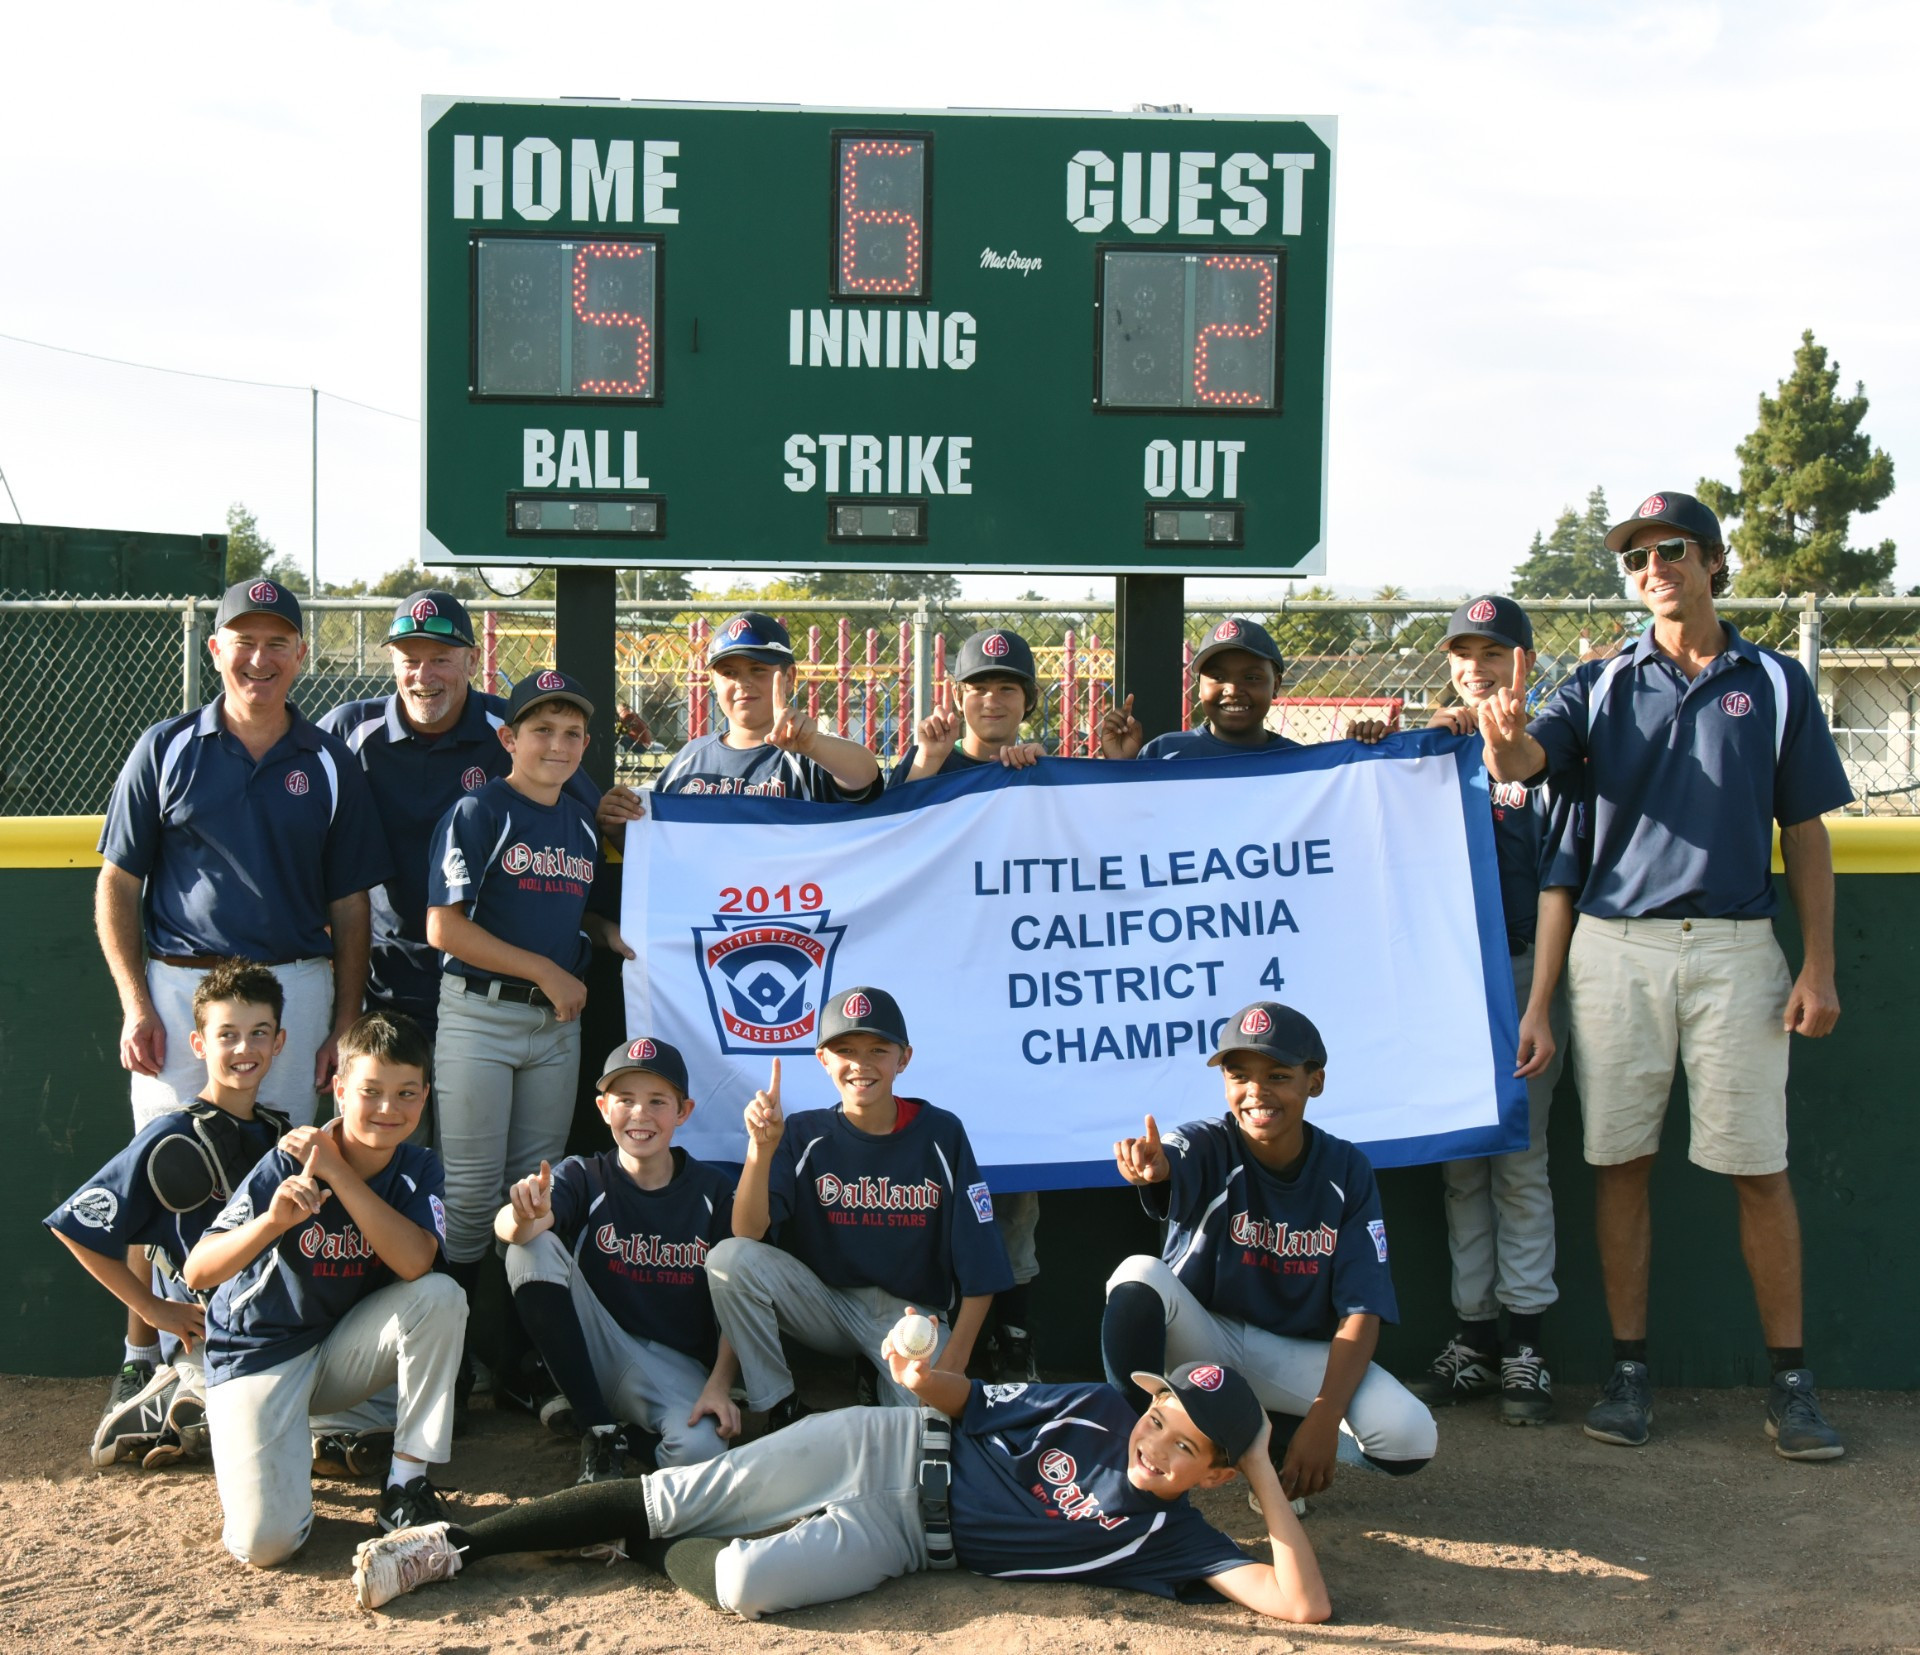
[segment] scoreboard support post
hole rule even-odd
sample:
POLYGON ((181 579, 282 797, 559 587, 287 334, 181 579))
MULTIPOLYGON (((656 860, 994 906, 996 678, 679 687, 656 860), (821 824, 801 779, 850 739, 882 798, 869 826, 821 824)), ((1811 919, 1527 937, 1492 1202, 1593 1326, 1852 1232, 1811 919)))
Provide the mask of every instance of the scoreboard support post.
POLYGON ((1116 580, 1116 636, 1114 704, 1121 704, 1130 693, 1134 698, 1134 713, 1148 739, 1181 728, 1182 644, 1184 636, 1184 576, 1174 575, 1121 575, 1116 580))
POLYGON ((616 619, 617 572, 613 567, 561 567, 556 570, 556 667, 581 682, 596 710, 589 722, 589 744, 582 766, 603 793, 613 785, 615 765, 616 619))

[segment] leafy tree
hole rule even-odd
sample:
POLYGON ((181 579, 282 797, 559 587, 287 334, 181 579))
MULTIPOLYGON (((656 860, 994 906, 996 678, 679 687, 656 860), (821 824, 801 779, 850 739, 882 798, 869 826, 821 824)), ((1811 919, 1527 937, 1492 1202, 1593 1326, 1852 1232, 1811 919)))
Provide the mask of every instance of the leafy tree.
POLYGON ((1526 560, 1513 571, 1512 595, 1517 598, 1613 598, 1622 595, 1622 574, 1617 555, 1607 550, 1604 543, 1610 518, 1603 488, 1597 486, 1589 494, 1584 514, 1577 514, 1569 505, 1559 516, 1550 535, 1535 534, 1526 560))
MULTIPOLYGON (((1367 622, 1364 616, 1352 611, 1309 613, 1290 610, 1271 616, 1267 628, 1290 663, 1302 657, 1343 654, 1352 651, 1365 635, 1367 622)), ((1297 594, 1301 601, 1334 601, 1338 596, 1332 589, 1316 584, 1297 594)))
POLYGON ((813 596, 823 599, 843 599, 869 601, 889 601, 910 605, 923 597, 936 603, 950 602, 959 596, 959 579, 953 574, 934 571, 816 571, 798 577, 813 596))
MULTIPOLYGON (((1368 615, 1368 624, 1375 641, 1384 646, 1392 644, 1410 616, 1392 611, 1379 611, 1368 615)), ((1404 600, 1407 595, 1403 587, 1390 583, 1380 586, 1373 595, 1377 601, 1390 602, 1404 600)))
MULTIPOLYGON (((227 516, 227 538, 226 583, 230 585, 266 574, 291 586, 297 583, 288 577, 298 573, 290 559, 280 556, 271 540, 259 528, 256 516, 238 500, 229 505, 227 516)), ((297 584, 302 591, 306 583, 301 579, 297 584)))
POLYGON ((1860 429, 1869 404, 1859 381, 1851 398, 1835 396, 1841 371, 1807 329, 1794 356, 1793 374, 1777 384, 1778 396, 1760 395, 1758 427, 1735 449, 1740 465, 1738 489, 1706 478, 1697 485, 1698 496, 1722 517, 1740 520, 1729 541, 1738 563, 1734 586, 1740 595, 1759 596, 1812 590, 1824 594, 1890 594, 1896 547, 1890 539, 1873 548, 1847 546, 1852 514, 1874 511, 1894 490, 1893 460, 1860 429))
POLYGON ((484 595, 485 589, 477 580, 449 569, 427 570, 416 562, 411 561, 384 574, 365 589, 367 595, 399 598, 425 588, 438 588, 464 600, 484 595))

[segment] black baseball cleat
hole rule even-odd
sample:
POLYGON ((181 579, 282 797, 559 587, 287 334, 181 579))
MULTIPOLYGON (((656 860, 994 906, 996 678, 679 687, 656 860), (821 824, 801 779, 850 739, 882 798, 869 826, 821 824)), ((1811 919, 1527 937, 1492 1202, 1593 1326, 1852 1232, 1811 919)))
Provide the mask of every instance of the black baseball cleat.
POLYGON ((1551 1375, 1537 1352, 1528 1344, 1512 1344, 1503 1352, 1500 1362, 1500 1415, 1504 1423, 1516 1426, 1544 1425, 1551 1417, 1553 1411, 1551 1375))
POLYGON ((818 1411, 800 1400, 796 1393, 791 1393, 766 1411, 766 1435, 787 1427, 818 1411))
POLYGON ((384 1491, 374 1520, 381 1530, 390 1532, 448 1522, 449 1516, 424 1471, 404 1484, 389 1485, 384 1491))
POLYGON ((575 1486, 619 1479, 625 1476, 625 1441, 619 1427, 597 1427, 587 1431, 582 1438, 581 1467, 575 1486))
POLYGON ((197 1391, 191 1392, 181 1387, 176 1389, 168 1408, 166 1423, 167 1432, 179 1437, 184 1457, 205 1458, 210 1452, 210 1434, 207 1424, 204 1394, 197 1391))
POLYGON ((1463 1334, 1455 1333, 1425 1373, 1407 1382, 1408 1392, 1430 1407, 1454 1404, 1490 1394, 1500 1388, 1498 1353, 1478 1350, 1466 1343, 1463 1334))
POLYGON ((676 1586, 717 1609, 721 1607, 717 1585, 717 1559, 731 1542, 726 1540, 702 1538, 676 1540, 666 1548, 659 1566, 676 1586))
POLYGON ((166 1427, 167 1413, 178 1381, 171 1367, 154 1368, 144 1361, 127 1361, 117 1375, 91 1447, 91 1457, 96 1467, 108 1467, 123 1459, 142 1458, 154 1448, 166 1427))
POLYGON ((1003 1325, 997 1332, 992 1353, 992 1367, 996 1380, 1015 1382, 1038 1383, 1041 1379, 1034 1353, 1032 1335, 1026 1330, 1003 1325))
POLYGON ((318 1434, 313 1438, 311 1471, 314 1476, 355 1479, 383 1472, 389 1467, 393 1456, 394 1432, 381 1430, 366 1431, 337 1431, 318 1434))
POLYGON ((1650 1371, 1645 1363, 1631 1360, 1617 1361, 1603 1389, 1600 1401, 1590 1410, 1583 1425, 1584 1433, 1595 1440, 1622 1446, 1642 1446, 1648 1441, 1654 1410, 1650 1371))
POLYGON ((1804 1369, 1791 1369, 1774 1375, 1770 1386, 1764 1432, 1773 1440, 1775 1452, 1785 1459, 1815 1461, 1840 1458, 1846 1452, 1838 1431, 1826 1420, 1820 1408, 1811 1371, 1804 1369))

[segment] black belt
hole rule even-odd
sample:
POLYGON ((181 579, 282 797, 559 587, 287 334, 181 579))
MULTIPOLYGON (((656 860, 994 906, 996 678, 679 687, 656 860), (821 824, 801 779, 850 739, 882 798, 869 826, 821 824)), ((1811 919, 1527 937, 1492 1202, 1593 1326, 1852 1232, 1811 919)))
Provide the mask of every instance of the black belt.
MULTIPOLYGON (((178 968, 206 971, 225 963, 228 957, 216 955, 156 955, 149 956, 156 963, 178 968)), ((293 959, 247 962, 273 968, 303 963, 305 957, 293 959)))
POLYGON ((505 1001, 552 1009, 554 1004, 541 989, 534 985, 495 978, 479 980, 459 977, 463 993, 478 995, 490 1002, 505 1001))
POLYGON ((922 1456, 919 1469, 920 1510, 925 1533, 929 1569, 950 1570, 957 1568, 950 1514, 952 1420, 936 1410, 922 1410, 922 1456))

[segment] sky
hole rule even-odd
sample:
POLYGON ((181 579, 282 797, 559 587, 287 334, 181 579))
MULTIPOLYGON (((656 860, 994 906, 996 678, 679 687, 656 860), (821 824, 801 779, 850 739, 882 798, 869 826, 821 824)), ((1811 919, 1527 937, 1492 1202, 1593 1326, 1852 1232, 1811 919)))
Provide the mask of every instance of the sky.
MULTIPOLYGON (((1598 483, 1622 516, 1646 493, 1736 477, 1735 450, 1808 326, 1872 400, 1866 428, 1900 467, 1920 463, 1920 225, 1914 181, 1920 174, 1920 9, 1903 3, 1347 4, 1004 3, 912 8, 448 3, 204 4, 172 9, 104 0, 87 7, 13 9, 0 118, 0 334, 108 357, 294 387, 271 389, 143 371, 0 339, 0 469, 26 522, 192 532, 223 529, 229 502, 244 501, 280 550, 306 563, 312 542, 310 386, 319 385, 318 540, 323 580, 376 577, 417 552, 419 414, 421 95, 795 102, 822 106, 1100 108, 1179 102, 1200 110, 1338 116, 1327 579, 1345 591, 1395 584, 1425 596, 1503 587, 1533 536, 1598 483)), ((1901 589, 1920 580, 1920 486, 1855 522, 1855 542, 1898 541, 1901 589)), ((1079 595, 1089 582, 979 578, 969 593, 1079 595)), ((1208 596, 1271 590, 1242 579, 1193 585, 1208 596)))

